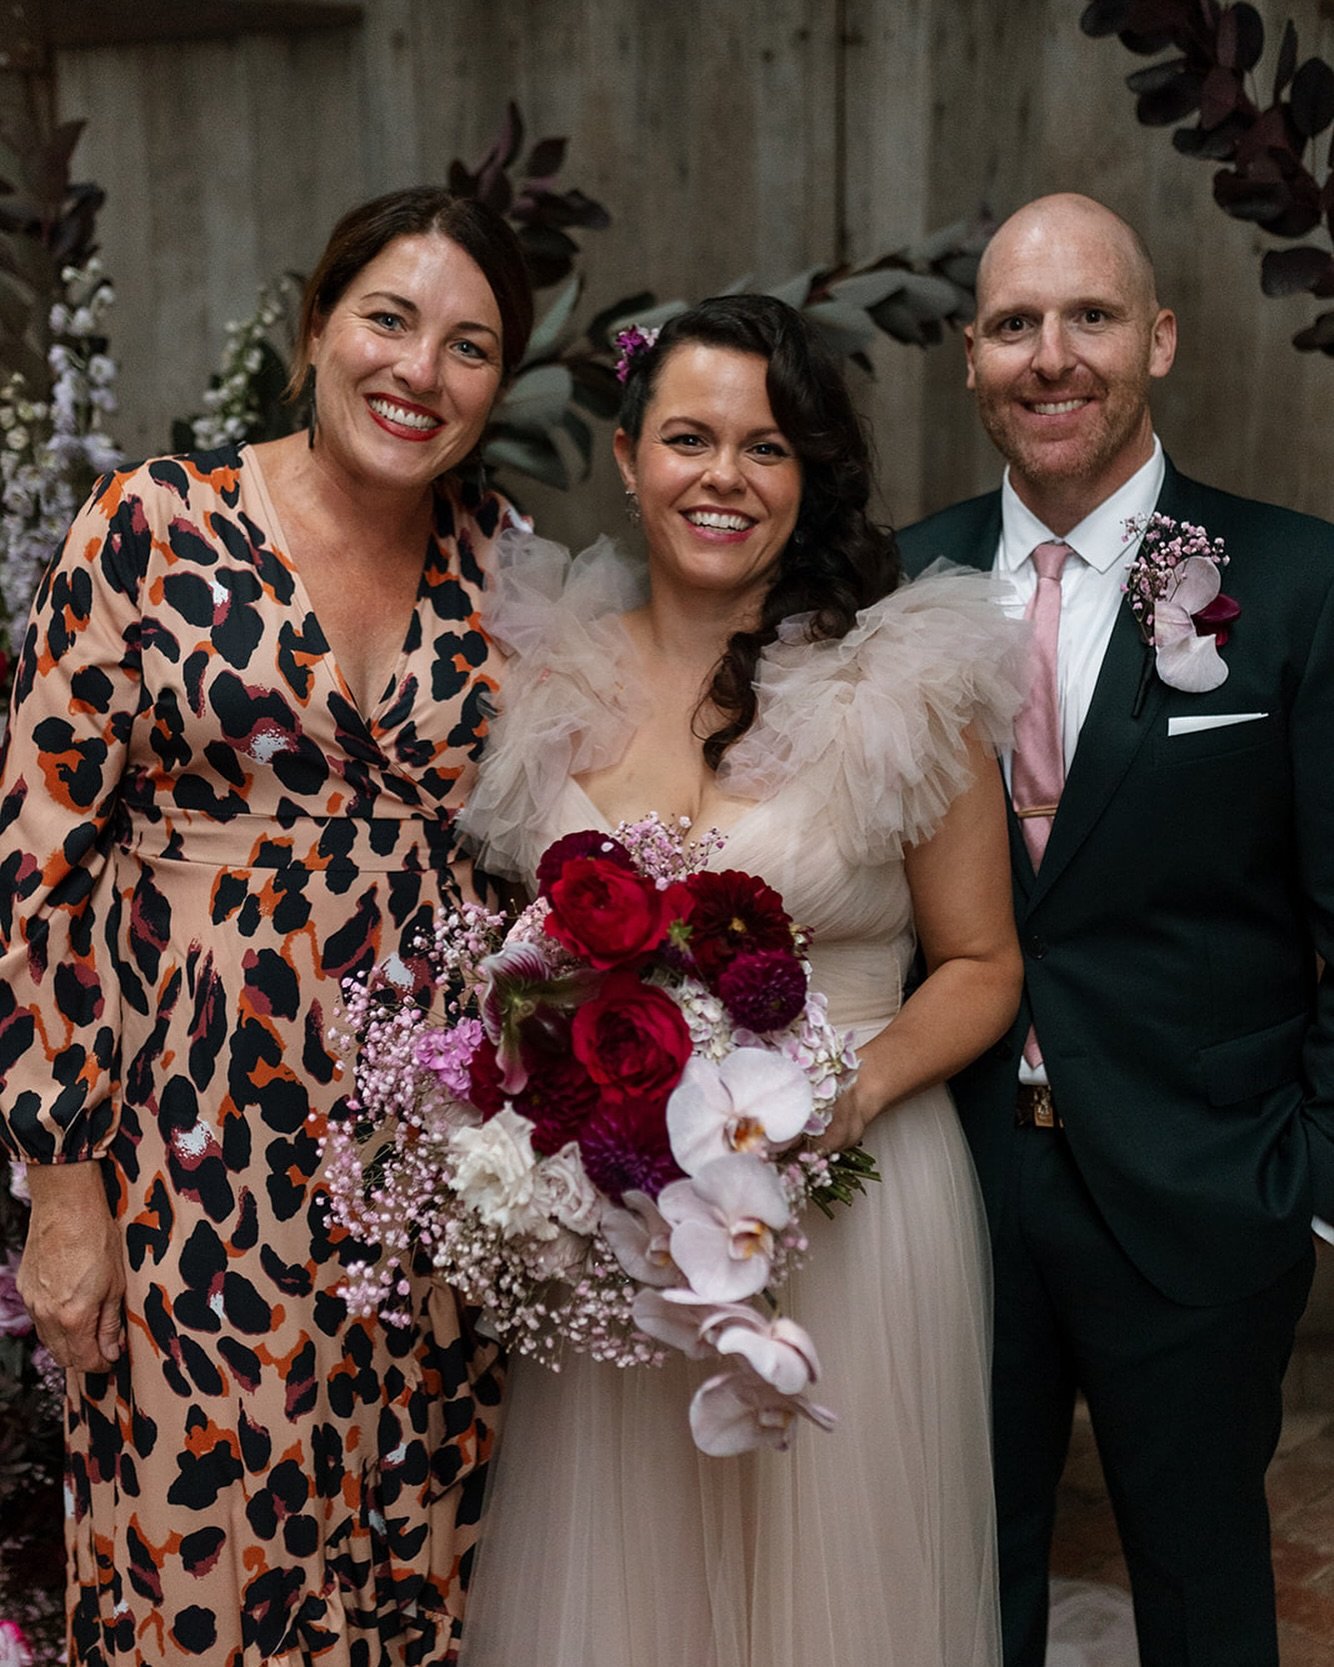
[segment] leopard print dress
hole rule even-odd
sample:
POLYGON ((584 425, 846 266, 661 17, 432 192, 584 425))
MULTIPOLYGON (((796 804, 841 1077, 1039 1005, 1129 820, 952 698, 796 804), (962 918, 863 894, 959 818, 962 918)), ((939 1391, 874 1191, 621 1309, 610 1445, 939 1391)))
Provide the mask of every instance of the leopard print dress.
POLYGON ((341 979, 410 944, 452 887, 453 815, 483 736, 495 662, 477 614, 496 538, 513 514, 496 494, 439 493, 419 594, 399 662, 374 710, 358 711, 291 562, 254 452, 230 449, 151 462, 100 481, 41 588, 20 660, 0 792, 0 1141, 29 1164, 100 1159, 125 1248, 128 1347, 111 1375, 66 1374, 71 1658, 87 1667, 434 1664, 453 1661, 499 1397, 498 1363, 444 1290, 421 1281, 407 1331, 350 1320, 337 1293, 342 1266, 358 1249, 327 1231, 316 1180, 321 1130, 347 1088, 326 1036, 341 979))

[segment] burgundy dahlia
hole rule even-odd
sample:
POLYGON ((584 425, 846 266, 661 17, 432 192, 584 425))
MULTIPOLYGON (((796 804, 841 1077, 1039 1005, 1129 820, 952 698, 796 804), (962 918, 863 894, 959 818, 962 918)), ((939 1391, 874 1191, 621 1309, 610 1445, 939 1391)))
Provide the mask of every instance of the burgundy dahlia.
POLYGON ((807 980, 801 965, 793 954, 779 949, 740 953, 723 972, 717 981, 717 991, 736 1025, 760 1034, 789 1025, 803 1010, 807 992, 807 980))
POLYGON ((532 1145, 541 1155, 551 1155, 579 1136, 581 1129, 598 1107, 600 1090, 579 1061, 569 1056, 553 1056, 543 1056, 534 1062, 524 1089, 512 1100, 516 1110, 533 1122, 532 1145))
POLYGON ((761 880, 742 871, 719 872, 703 871, 692 874, 686 882, 694 903, 689 918, 691 952, 702 976, 716 990, 718 977, 739 954, 764 950, 792 951, 791 918, 784 909, 780 895, 761 880))
POLYGON ((471 1057, 468 1067, 470 1088, 468 1097, 472 1105, 487 1119, 498 1113, 506 1101, 502 1085, 502 1075, 495 1044, 489 1039, 483 1036, 471 1057))
POLYGON ((583 1126, 577 1137, 586 1172, 597 1188, 619 1205, 626 1190, 639 1189, 655 1199, 663 1186, 683 1175, 671 1151, 666 1125, 665 1102, 627 1101, 605 1105, 583 1126))

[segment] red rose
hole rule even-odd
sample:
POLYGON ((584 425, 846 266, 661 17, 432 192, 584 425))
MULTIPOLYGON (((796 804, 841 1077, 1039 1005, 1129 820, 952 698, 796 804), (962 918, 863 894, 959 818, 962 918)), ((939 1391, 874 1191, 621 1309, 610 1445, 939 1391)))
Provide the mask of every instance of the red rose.
POLYGON ((621 969, 607 977, 599 994, 578 1009, 572 1024, 572 1049, 609 1100, 629 1098, 653 1102, 664 1101, 679 1080, 692 1051, 690 1034, 680 1010, 661 990, 642 984, 632 971, 621 969))
POLYGON ((548 847, 539 861, 536 873, 539 896, 549 896, 551 887, 560 877, 567 862, 578 857, 602 858, 626 869, 634 869, 633 860, 623 845, 608 834, 587 830, 563 836, 548 847))
POLYGON ((669 898, 644 877, 614 861, 603 858, 583 857, 567 860, 559 878, 551 884, 546 930, 568 949, 601 970, 644 957, 661 943, 672 917, 669 898))
POLYGON ((792 951, 791 918, 784 909, 780 895, 758 878, 740 871, 698 872, 685 881, 694 902, 689 918, 689 949, 703 979, 716 990, 718 978, 739 954, 768 950, 792 951))

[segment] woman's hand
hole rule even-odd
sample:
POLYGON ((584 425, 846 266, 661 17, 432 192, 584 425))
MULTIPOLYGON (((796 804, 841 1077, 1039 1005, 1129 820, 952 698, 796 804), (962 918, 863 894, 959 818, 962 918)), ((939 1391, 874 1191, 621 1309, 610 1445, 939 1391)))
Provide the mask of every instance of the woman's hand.
POLYGON ((60 1365, 86 1372, 108 1371, 120 1355, 124 1340, 123 1300, 125 1281, 121 1244, 106 1199, 100 1162, 93 1161, 28 1167, 28 1179, 33 1208, 18 1277, 18 1291, 34 1320, 39 1337, 60 1365))
POLYGON ((830 1154, 858 1145, 867 1126, 879 1111, 879 1105, 872 1103, 864 1091, 859 1092, 859 1084, 855 1082, 843 1091, 834 1103, 829 1124, 820 1136, 809 1143, 816 1150, 830 1154))

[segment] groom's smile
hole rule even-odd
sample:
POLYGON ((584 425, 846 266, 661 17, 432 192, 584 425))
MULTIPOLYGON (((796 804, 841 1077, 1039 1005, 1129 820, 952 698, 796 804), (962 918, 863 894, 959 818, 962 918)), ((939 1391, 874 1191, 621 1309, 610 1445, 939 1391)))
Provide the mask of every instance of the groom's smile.
POLYGON ((1103 228, 1073 205, 1032 220, 1009 223, 989 245, 978 274, 978 316, 965 332, 968 357, 968 386, 976 392, 983 428, 1009 463, 1015 491, 1053 531, 1064 532, 1133 473, 1153 449, 1147 397, 1151 379, 1167 373, 1175 348, 1175 319, 1158 304, 1140 265, 1128 252, 1110 260, 1103 228))

